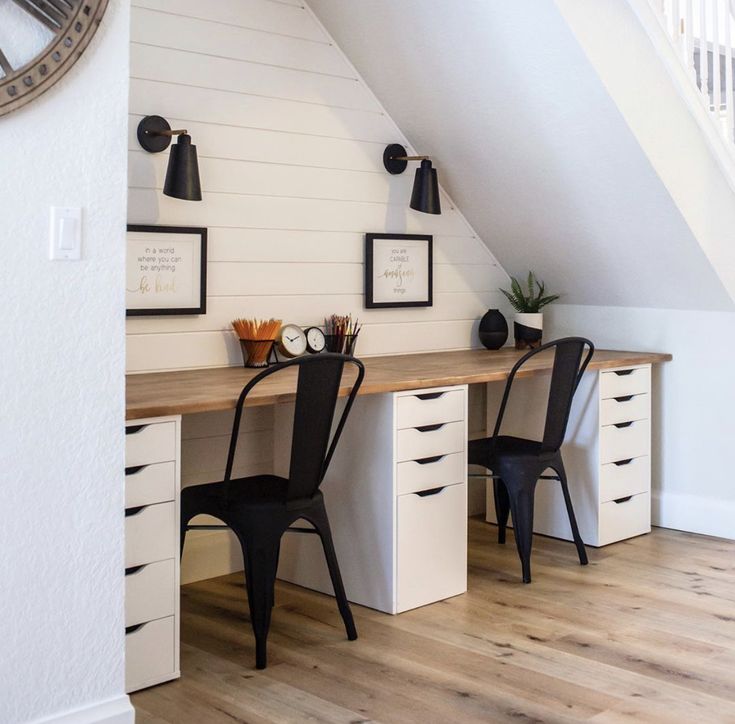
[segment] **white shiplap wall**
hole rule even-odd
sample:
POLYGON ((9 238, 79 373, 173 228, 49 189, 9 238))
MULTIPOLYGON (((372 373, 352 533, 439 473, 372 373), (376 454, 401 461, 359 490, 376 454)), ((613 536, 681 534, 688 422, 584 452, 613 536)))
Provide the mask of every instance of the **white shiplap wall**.
MULTIPOLYGON (((304 3, 276 0, 132 0, 129 150, 129 222, 204 226, 209 229, 208 314, 199 317, 133 318, 127 321, 127 371, 131 372, 241 364, 240 351, 228 322, 236 316, 277 317, 306 326, 318 323, 331 313, 354 313, 364 323, 357 350, 362 355, 464 348, 476 345, 476 323, 487 307, 504 306, 497 289, 508 281, 505 273, 445 194, 442 216, 425 215, 408 209, 414 167, 398 177, 388 175, 381 164, 386 143, 407 141, 304 3), (425 309, 363 310, 363 258, 364 232, 433 233, 435 246, 434 307, 425 309), (167 198, 161 192, 168 154, 147 154, 138 145, 134 134, 139 120, 146 114, 161 114, 175 127, 187 127, 198 149, 204 199, 197 203, 167 198)), ((194 416, 184 421, 183 484, 216 479, 223 472, 228 416, 194 416)), ((263 412, 243 434, 243 474, 269 468, 271 417, 263 412)), ((199 577, 192 563, 187 578, 199 577)))

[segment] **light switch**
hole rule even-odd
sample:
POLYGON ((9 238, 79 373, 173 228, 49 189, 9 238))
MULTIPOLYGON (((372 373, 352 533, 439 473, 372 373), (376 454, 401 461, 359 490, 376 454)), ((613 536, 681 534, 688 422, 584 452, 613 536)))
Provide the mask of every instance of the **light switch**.
POLYGON ((51 207, 50 228, 50 260, 77 260, 81 258, 81 208, 75 207, 51 207))

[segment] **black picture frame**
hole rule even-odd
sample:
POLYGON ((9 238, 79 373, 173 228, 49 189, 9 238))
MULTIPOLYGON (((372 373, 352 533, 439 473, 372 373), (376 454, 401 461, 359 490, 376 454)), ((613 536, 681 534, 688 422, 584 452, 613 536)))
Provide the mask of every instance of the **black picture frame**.
POLYGON ((364 286, 365 294, 365 305, 366 309, 387 308, 428 307, 433 306, 433 235, 418 234, 366 233, 365 238, 365 258, 364 262, 365 276, 364 286), (427 287, 420 299, 413 298, 405 301, 397 299, 393 301, 375 301, 375 282, 375 260, 376 242, 393 241, 397 242, 410 241, 424 241, 427 246, 427 268, 426 273, 427 287))
POLYGON ((199 292, 199 303, 190 307, 160 307, 138 308, 126 308, 126 317, 145 316, 202 315, 206 313, 207 277, 207 228, 202 227, 170 226, 131 224, 127 224, 126 232, 137 232, 155 234, 188 234, 199 237, 199 272, 198 276, 199 292))

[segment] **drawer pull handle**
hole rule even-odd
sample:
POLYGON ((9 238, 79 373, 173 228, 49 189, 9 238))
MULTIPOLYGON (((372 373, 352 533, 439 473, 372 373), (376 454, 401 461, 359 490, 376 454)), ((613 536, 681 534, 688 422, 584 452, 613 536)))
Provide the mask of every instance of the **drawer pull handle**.
POLYGON ((621 428, 625 428, 629 427, 633 425, 633 421, 629 421, 629 422, 618 423, 614 424, 615 427, 620 429, 621 428))
POLYGON ((636 370, 631 369, 627 370, 614 371, 614 375, 615 374, 619 376, 626 376, 631 374, 636 370))
POLYGON ((624 396, 616 397, 614 398, 616 402, 621 403, 627 402, 631 400, 633 397, 633 395, 626 395, 628 396, 624 396))
POLYGON ((619 504, 627 502, 632 499, 633 495, 629 495, 629 496, 622 497, 613 501, 614 503, 619 504))
POLYGON ((614 461, 613 464, 617 466, 624 466, 629 464, 632 462, 633 458, 628 458, 630 459, 625 459, 617 461, 614 461))
POLYGON ((136 434, 148 426, 143 424, 141 425, 126 426, 125 431, 126 435, 136 434))
POLYGON ((427 457, 413 461, 421 465, 431 464, 439 461, 443 459, 446 455, 439 455, 435 456, 427 457))
POLYGON ((134 575, 147 566, 144 564, 140 565, 131 567, 125 569, 125 576, 134 575))
POLYGON ((140 623, 140 624, 129 626, 125 628, 125 633, 126 635, 137 632, 139 630, 147 624, 143 623, 140 623))
POLYGON ((429 432, 438 430, 444 426, 444 423, 429 425, 427 425, 414 428, 420 432, 429 432))
POLYGON ((131 517, 136 515, 140 513, 146 506, 137 506, 139 507, 134 507, 126 509, 125 512, 125 517, 131 517))
POLYGON ((430 400, 437 399, 443 396, 446 392, 436 392, 432 393, 426 393, 414 395, 419 399, 422 400, 430 400))
POLYGON ((435 495, 440 493, 444 490, 446 486, 443 486, 435 488, 416 492, 415 494, 421 497, 427 497, 435 495))
POLYGON ((144 469, 148 467, 148 465, 139 465, 137 466, 125 467, 125 475, 127 476, 134 475, 138 473, 144 469))

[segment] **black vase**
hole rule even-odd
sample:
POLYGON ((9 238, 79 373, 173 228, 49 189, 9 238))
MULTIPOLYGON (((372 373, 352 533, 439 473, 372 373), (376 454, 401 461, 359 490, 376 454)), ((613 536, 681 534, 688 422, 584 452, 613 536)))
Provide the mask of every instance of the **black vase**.
POLYGON ((508 337, 508 325, 506 319, 498 309, 490 309, 482 318, 479 325, 479 337, 481 342, 487 349, 494 350, 500 349, 505 343, 508 337))

